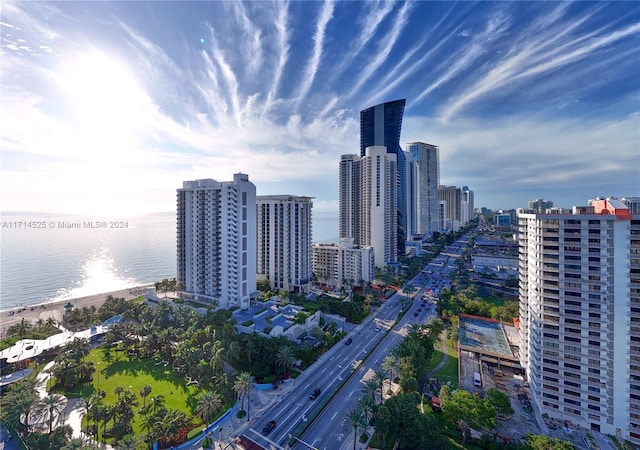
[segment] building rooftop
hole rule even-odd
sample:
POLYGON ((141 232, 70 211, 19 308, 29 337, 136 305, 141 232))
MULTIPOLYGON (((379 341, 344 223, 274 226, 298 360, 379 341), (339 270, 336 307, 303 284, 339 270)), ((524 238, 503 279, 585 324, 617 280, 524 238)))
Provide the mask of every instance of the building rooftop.
POLYGON ((473 351, 483 351, 510 358, 516 357, 511 349, 514 344, 513 339, 517 335, 517 331, 511 332, 505 330, 510 327, 516 329, 511 325, 502 323, 493 319, 461 314, 459 320, 459 341, 461 346, 465 346, 473 351))

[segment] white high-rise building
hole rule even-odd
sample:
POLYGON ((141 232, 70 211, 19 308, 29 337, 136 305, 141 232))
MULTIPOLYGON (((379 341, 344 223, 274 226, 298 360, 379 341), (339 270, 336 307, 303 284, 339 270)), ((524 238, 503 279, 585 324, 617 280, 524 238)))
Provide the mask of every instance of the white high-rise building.
POLYGON ((358 248, 354 246, 352 238, 340 238, 340 244, 313 244, 313 271, 318 282, 337 289, 372 281, 375 273, 374 249, 370 247, 358 248))
POLYGON ((573 208, 571 214, 561 211, 544 213, 522 210, 518 213, 520 258, 520 304, 521 364, 525 368, 534 403, 541 413, 554 418, 640 444, 640 216, 631 214, 621 200, 594 200, 590 206, 573 208))
POLYGON ((366 148, 366 152, 361 162, 361 174, 362 178, 361 189, 362 214, 361 221, 361 246, 373 246, 375 258, 375 266, 382 269, 390 262, 396 262, 398 255, 398 236, 396 194, 398 173, 397 175, 396 154, 388 153, 385 146, 372 146, 366 148))
POLYGON ((339 170, 339 238, 353 238, 355 246, 360 246, 361 240, 361 157, 355 154, 341 155, 339 170))
POLYGON ((474 211, 474 193, 466 186, 462 186, 461 193, 461 224, 464 225, 468 224, 475 216, 474 211))
POLYGON ((257 278, 263 280, 268 280, 272 289, 276 291, 285 290, 290 292, 303 293, 309 292, 312 275, 312 197, 307 197, 287 195, 268 195, 257 197, 258 214, 257 237, 257 278))
POLYGON ((461 188, 454 186, 439 186, 439 200, 445 202, 445 212, 444 227, 448 230, 453 231, 457 231, 461 224, 461 188))
POLYGON ((201 301, 216 301, 220 307, 227 308, 234 306, 249 308, 250 296, 256 292, 256 189, 254 184, 249 181, 248 175, 239 173, 234 175, 233 181, 221 182, 211 179, 184 181, 182 189, 177 189, 177 280, 181 285, 184 297, 201 301))
POLYGON ((407 158, 408 166, 413 166, 415 171, 410 179, 415 181, 408 184, 408 227, 409 233, 413 235, 430 236, 433 232, 440 231, 439 218, 439 147, 421 142, 412 142, 405 144, 406 153, 412 157, 412 159, 407 158))

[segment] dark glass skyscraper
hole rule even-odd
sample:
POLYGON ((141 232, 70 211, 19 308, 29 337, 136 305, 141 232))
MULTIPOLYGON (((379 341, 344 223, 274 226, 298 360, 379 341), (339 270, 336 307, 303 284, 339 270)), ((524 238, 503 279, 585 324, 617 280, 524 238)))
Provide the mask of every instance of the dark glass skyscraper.
POLYGON ((360 112, 361 143, 361 156, 365 156, 366 148, 372 146, 385 146, 388 153, 397 154, 398 182, 397 196, 398 220, 398 256, 405 255, 407 204, 407 182, 405 178, 406 168, 406 157, 400 146, 400 138, 403 114, 406 101, 405 98, 373 106, 360 112))

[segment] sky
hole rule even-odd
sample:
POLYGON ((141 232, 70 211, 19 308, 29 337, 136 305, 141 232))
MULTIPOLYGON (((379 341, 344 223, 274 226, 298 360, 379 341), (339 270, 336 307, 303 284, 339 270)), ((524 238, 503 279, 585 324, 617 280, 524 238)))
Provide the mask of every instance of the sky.
POLYGON ((466 186, 475 192, 475 205, 498 209, 526 207, 529 200, 544 198, 559 206, 585 205, 594 196, 640 196, 640 2, 405 2, 357 1, 147 2, 2 2, 0 9, 0 211, 35 211, 120 217, 175 209, 176 191, 184 180, 208 178, 229 182, 238 171, 248 174, 259 195, 286 194, 314 197, 314 211, 337 211, 339 155, 359 152, 359 111, 388 100, 407 99, 400 143, 419 141, 440 146, 440 184, 466 186))

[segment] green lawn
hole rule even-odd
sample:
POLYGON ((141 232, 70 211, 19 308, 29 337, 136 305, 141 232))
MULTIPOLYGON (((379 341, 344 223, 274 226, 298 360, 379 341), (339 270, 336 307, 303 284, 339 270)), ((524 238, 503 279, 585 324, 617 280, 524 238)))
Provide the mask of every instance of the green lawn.
POLYGON ((491 296, 483 299, 484 302, 490 303, 495 306, 503 306, 505 302, 505 298, 496 296, 491 296))
MULTIPOLYGON (((147 383, 153 388, 146 400, 157 395, 163 395, 166 407, 183 411, 188 417, 193 416, 198 396, 204 391, 194 384, 188 386, 185 377, 177 373, 171 366, 157 365, 151 360, 139 360, 135 358, 129 359, 124 352, 117 352, 113 349, 101 347, 91 351, 84 359, 88 361, 93 361, 97 370, 92 384, 88 384, 81 389, 67 395, 71 397, 89 397, 96 390, 102 389, 106 392, 105 405, 114 404, 116 399, 115 388, 121 385, 125 390, 130 388, 138 397, 137 401, 139 405, 133 408, 136 413, 142 407, 144 400, 138 393, 147 383)), ((135 435, 143 435, 147 431, 142 428, 142 417, 137 415, 133 422, 133 427, 135 435)))
MULTIPOLYGON (((446 352, 448 357, 447 361, 443 367, 431 376, 442 381, 450 381, 457 385, 458 379, 458 362, 456 342, 446 338, 446 352)), ((445 358, 442 349, 441 340, 435 346, 435 348, 429 365, 428 374, 445 358)), ((446 330, 442 332, 446 335, 446 330)))
POLYGON ((430 361, 427 369, 427 373, 429 373, 441 362, 444 357, 444 353, 440 350, 434 349, 434 351, 430 361))

